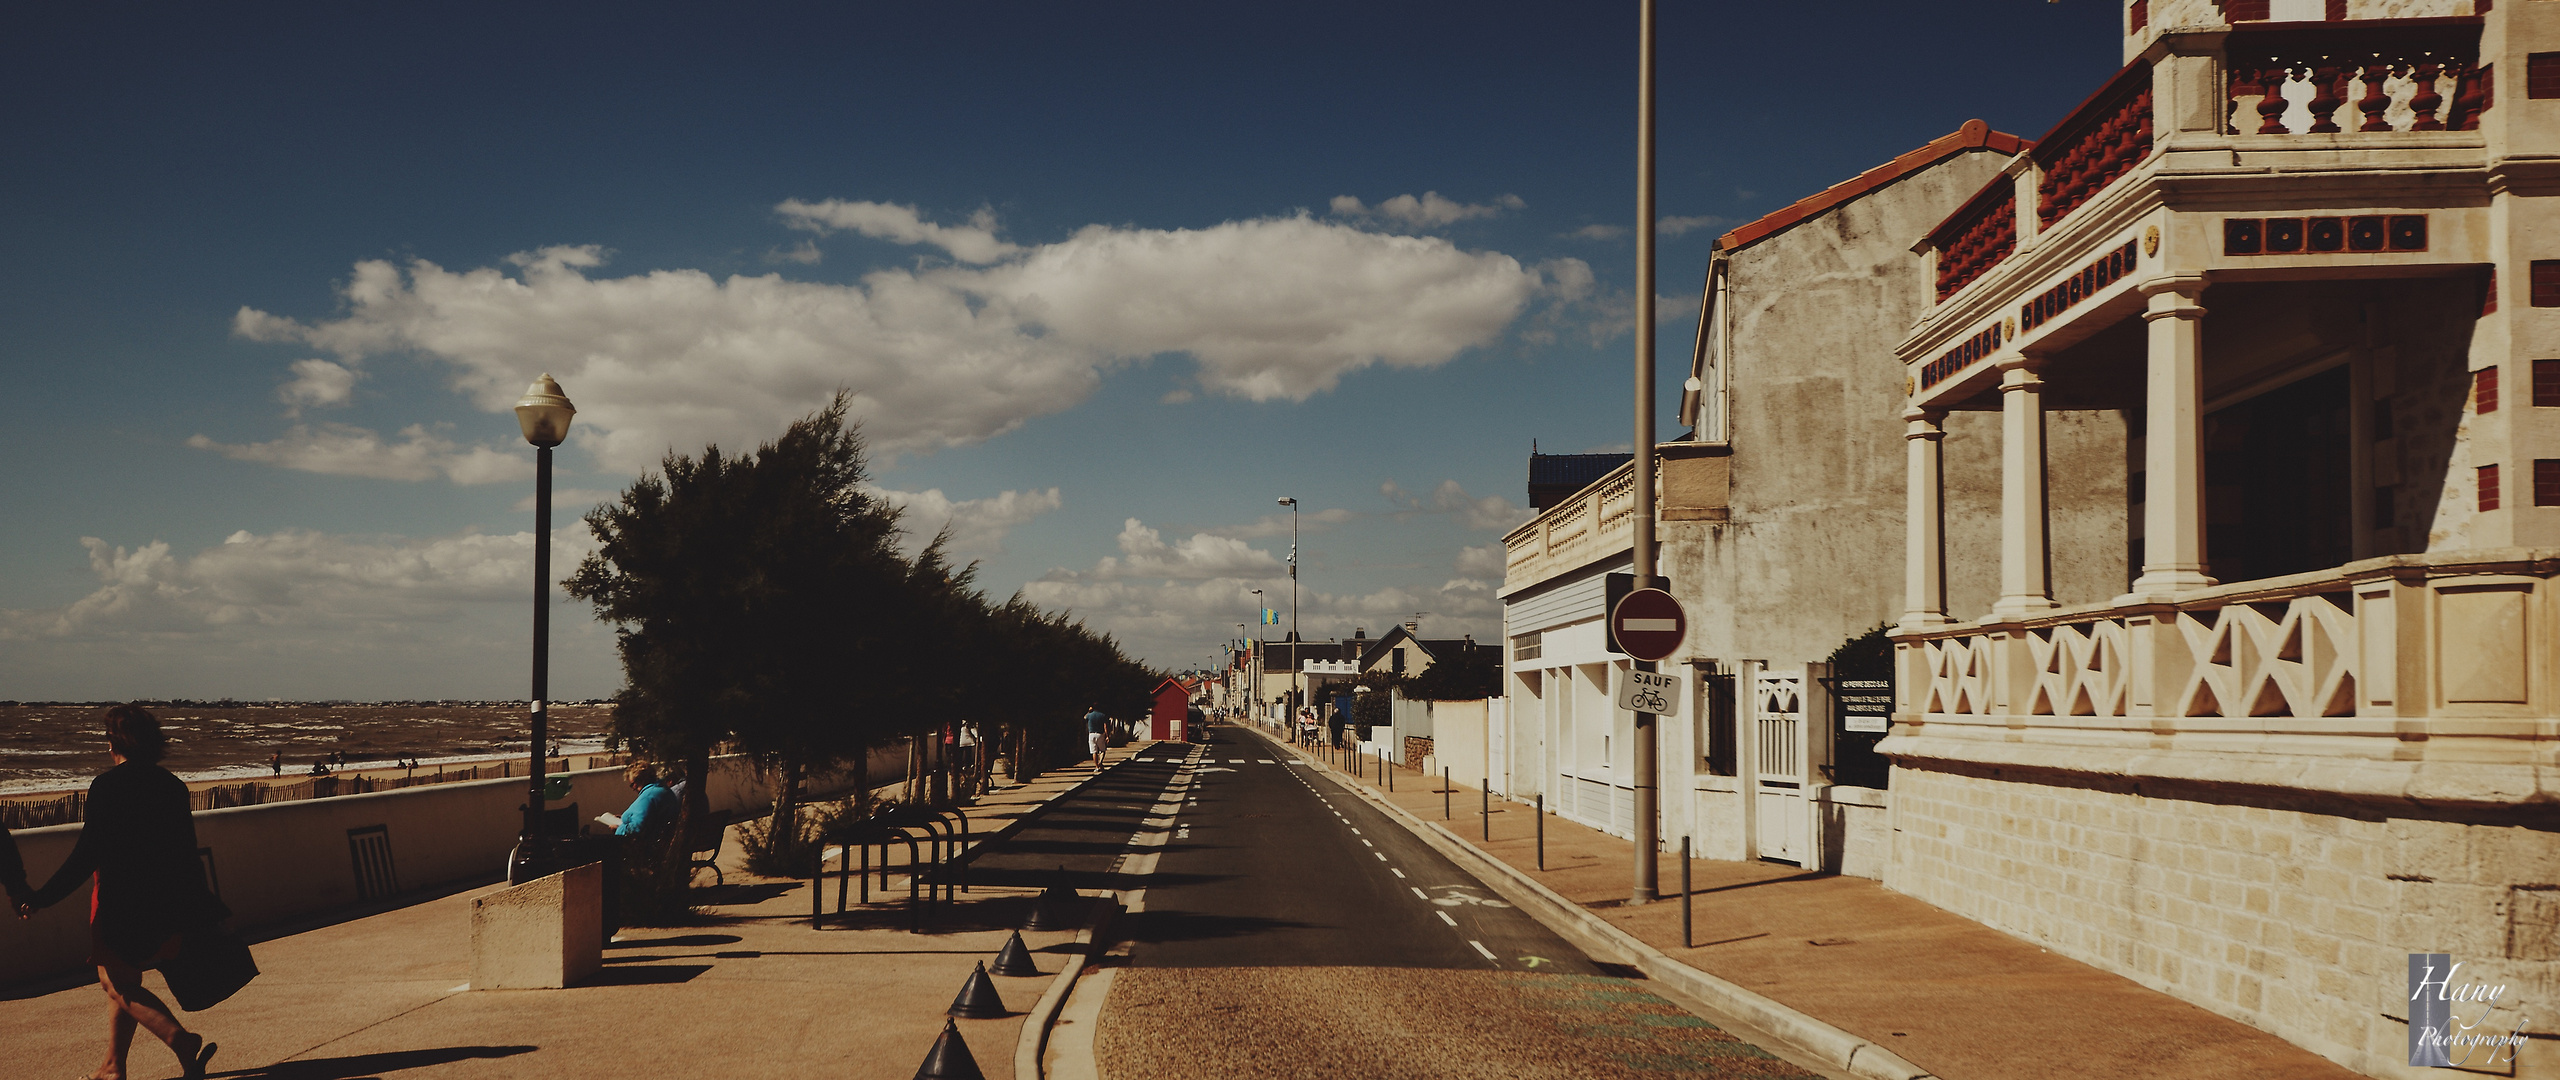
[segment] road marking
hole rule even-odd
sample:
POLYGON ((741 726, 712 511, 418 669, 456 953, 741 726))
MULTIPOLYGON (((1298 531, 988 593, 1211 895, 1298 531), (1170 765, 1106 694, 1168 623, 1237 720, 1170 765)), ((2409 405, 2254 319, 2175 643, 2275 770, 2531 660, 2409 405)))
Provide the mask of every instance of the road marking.
POLYGON ((1374 847, 1374 844, 1370 841, 1364 838, 1360 841, 1366 846, 1374 847))
POLYGON ((1409 887, 1417 897, 1427 901, 1428 897, 1417 887, 1409 887))
MULTIPOLYGON (((1446 911, 1434 912, 1448 925, 1452 927, 1458 926, 1456 922, 1446 911)), ((1487 953, 1489 959, 1491 954, 1487 953)))
POLYGON ((1271 764, 1278 763, 1271 759, 1258 759, 1258 763, 1267 764, 1271 764))
POLYGON ((1471 940, 1468 943, 1488 960, 1498 962, 1494 954, 1479 941, 1471 940))
POLYGON ((1401 879, 1407 876, 1399 869, 1391 868, 1391 872, 1401 879))
POLYGON ((1360 834, 1362 832, 1357 828, 1352 828, 1352 833, 1356 835, 1360 834))
POLYGON ((1380 852, 1373 852, 1380 861, 1387 861, 1387 856, 1380 852))

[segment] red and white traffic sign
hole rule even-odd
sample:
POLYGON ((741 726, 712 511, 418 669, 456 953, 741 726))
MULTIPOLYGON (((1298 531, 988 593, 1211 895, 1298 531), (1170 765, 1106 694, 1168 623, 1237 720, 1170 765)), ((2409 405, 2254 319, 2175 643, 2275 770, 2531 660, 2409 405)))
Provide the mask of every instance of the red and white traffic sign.
POLYGON ((1610 614, 1610 628, 1620 648, 1628 655, 1638 660, 1657 661, 1667 658, 1677 649, 1685 637, 1686 625, 1685 615, 1677 601, 1664 590, 1647 588, 1630 591, 1610 614))

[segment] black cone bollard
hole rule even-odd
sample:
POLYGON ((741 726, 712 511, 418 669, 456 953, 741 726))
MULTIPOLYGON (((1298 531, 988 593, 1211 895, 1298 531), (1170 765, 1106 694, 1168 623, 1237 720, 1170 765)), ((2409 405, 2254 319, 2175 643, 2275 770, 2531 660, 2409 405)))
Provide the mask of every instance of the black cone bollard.
POLYGON ((1028 977, 1042 974, 1017 931, 1012 934, 996 956, 992 970, 994 974, 1012 977, 1028 977))
POLYGON ((1067 929, 1076 903, 1081 897, 1065 883, 1066 871, 1060 866, 1053 884, 1042 893, 1031 916, 1023 928, 1038 931, 1067 929))
POLYGON ((955 1021, 947 1020, 945 1030, 939 1035, 915 1076, 915 1080, 984 1080, 984 1076, 957 1030, 955 1021))
POLYGON ((981 961, 968 979, 947 1012, 952 1017, 975 1019, 993 1019, 1011 1015, 988 976, 985 964, 981 961))

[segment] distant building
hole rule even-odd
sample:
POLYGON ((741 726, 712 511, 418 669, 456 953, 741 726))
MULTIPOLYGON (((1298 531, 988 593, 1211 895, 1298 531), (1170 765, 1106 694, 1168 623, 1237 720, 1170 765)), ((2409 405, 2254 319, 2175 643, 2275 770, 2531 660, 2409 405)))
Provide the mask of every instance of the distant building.
POLYGON ((1555 455, 1537 453, 1533 447, 1528 469, 1527 495, 1531 509, 1539 511, 1547 510, 1588 486, 1593 482, 1626 465, 1632 460, 1632 453, 1606 453, 1555 455))
MULTIPOLYGON (((1880 776, 1838 783, 1817 666, 1850 638, 1888 623, 1899 613, 1903 450, 1893 423, 1903 401, 1903 371, 1893 350, 1927 306, 1928 283, 1910 245, 2003 168, 2023 143, 1977 122, 1721 237, 1711 263, 1692 373, 1701 388, 1681 403, 1689 437, 1659 445, 1658 568, 1690 615, 1684 648, 1663 666, 1685 683, 1683 715, 1659 726, 1662 835, 1670 846, 1689 835, 1708 858, 1764 857, 1879 877, 1890 839, 1880 776), (1782 689, 1797 706, 1746 731, 1759 685, 1782 689)), ((1567 465, 1612 465, 1505 538, 1504 612, 1509 651, 1506 710, 1488 757, 1505 761, 1514 797, 1543 793, 1551 810, 1620 836, 1633 831, 1632 714, 1614 708, 1613 692, 1629 663, 1606 647, 1603 624, 1610 576, 1630 572, 1634 492, 1628 454, 1531 460, 1557 477, 1567 465)), ((1974 522, 1996 519, 1996 474, 1985 459, 1976 469, 1974 522)), ((2112 509, 2121 494, 2086 496, 2112 509)), ((1966 535, 1992 543, 1988 524, 1966 535)))

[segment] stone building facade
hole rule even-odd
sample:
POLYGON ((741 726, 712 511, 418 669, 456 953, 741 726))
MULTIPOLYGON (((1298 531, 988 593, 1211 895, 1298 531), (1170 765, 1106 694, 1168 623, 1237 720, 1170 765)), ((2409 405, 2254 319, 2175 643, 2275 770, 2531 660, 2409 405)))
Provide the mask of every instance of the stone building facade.
POLYGON ((2504 987, 2485 1023, 2529 1034, 2512 1075, 2560 1076, 2560 4, 2527 0, 2139 0, 2126 6, 2126 68, 1927 236, 1927 307, 1896 351, 1906 368, 1905 596, 1897 626, 1888 885, 2262 1028, 2370 1075, 2410 1076, 2409 953, 2448 953, 2466 980, 2504 987), (2084 490, 2119 490, 2124 577, 2095 597, 2057 572, 2076 555, 2055 500, 2084 490), (1962 536, 1964 454, 1997 454, 1998 542, 1962 536), (2124 455, 2114 461, 2055 453, 2062 411, 2121 415, 2124 455))

